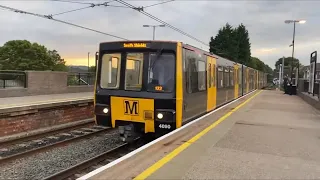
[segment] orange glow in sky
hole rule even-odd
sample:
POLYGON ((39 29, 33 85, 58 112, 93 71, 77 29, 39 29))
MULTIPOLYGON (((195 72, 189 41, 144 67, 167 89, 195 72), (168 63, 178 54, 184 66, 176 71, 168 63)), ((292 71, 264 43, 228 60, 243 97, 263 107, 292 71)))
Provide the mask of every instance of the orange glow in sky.
MULTIPOLYGON (((88 58, 83 58, 79 57, 81 58, 73 57, 61 57, 66 61, 66 65, 77 65, 77 66, 79 65, 88 66, 88 58)), ((90 56, 89 62, 89 66, 94 66, 95 64, 95 58, 91 57, 90 56)))

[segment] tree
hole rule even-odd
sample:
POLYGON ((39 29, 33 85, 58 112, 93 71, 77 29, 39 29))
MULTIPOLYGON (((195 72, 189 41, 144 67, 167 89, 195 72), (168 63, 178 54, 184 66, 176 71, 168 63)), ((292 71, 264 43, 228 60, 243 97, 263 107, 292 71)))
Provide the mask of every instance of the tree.
MULTIPOLYGON (((284 65, 286 66, 290 66, 291 68, 291 63, 293 63, 293 67, 297 67, 299 66, 297 65, 302 66, 299 62, 299 60, 295 58, 293 58, 293 62, 291 62, 292 58, 293 57, 285 57, 284 60, 284 65)), ((276 70, 281 63, 282 65, 282 58, 279 58, 277 62, 276 60, 275 66, 276 70)))
POLYGON ((61 71, 67 71, 67 67, 65 65, 65 61, 60 56, 56 50, 49 50, 44 46, 37 43, 32 43, 26 40, 13 40, 5 43, 0 49, 0 70, 35 70, 42 71, 46 70, 61 71))
MULTIPOLYGON (((294 68, 295 68, 299 67, 300 71, 299 72, 299 78, 302 78, 303 76, 303 72, 301 70, 304 66, 302 65, 298 59, 295 58, 294 57, 292 62, 292 57, 285 57, 284 60, 284 66, 285 66, 284 70, 284 74, 288 74, 290 76, 289 74, 291 71, 292 64, 294 68)), ((280 64, 282 64, 282 58, 280 58, 276 61, 275 65, 275 69, 278 69, 280 64)))
POLYGON ((89 72, 96 72, 96 67, 94 66, 90 66, 89 68, 89 72))
POLYGON ((241 24, 236 28, 232 28, 232 26, 227 23, 224 27, 220 28, 215 38, 211 37, 209 45, 210 47, 209 51, 220 56, 228 59, 245 65, 258 70, 265 72, 269 74, 268 79, 272 79, 273 70, 267 65, 262 62, 259 58, 255 57, 251 57, 251 45, 248 31, 245 26, 241 24))
POLYGON ((235 39, 236 37, 237 45, 237 62, 238 62, 245 65, 250 65, 251 49, 251 45, 250 41, 249 34, 248 32, 243 24, 240 24, 235 30, 236 34, 235 39))
POLYGON ((243 24, 241 24, 236 28, 232 28, 232 26, 227 23, 226 25, 219 30, 217 36, 216 34, 215 38, 211 37, 210 40, 210 44, 209 42, 210 47, 209 51, 220 56, 245 65, 249 65, 250 61, 251 51, 251 46, 248 32, 243 24))
POLYGON ((237 48, 237 44, 235 36, 236 36, 235 30, 232 27, 232 26, 227 23, 226 25, 219 30, 217 36, 216 34, 215 38, 211 37, 211 40, 209 44, 210 48, 209 51, 220 56, 234 61, 236 60, 237 48))

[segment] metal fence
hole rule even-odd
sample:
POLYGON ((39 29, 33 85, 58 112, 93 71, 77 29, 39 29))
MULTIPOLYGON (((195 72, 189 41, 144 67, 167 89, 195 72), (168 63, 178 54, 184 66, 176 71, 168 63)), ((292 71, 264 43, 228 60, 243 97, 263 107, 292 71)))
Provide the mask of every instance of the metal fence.
POLYGON ((95 81, 95 74, 94 72, 90 73, 82 73, 84 72, 79 73, 73 72, 69 72, 68 75, 67 85, 70 86, 77 86, 90 85, 94 85, 95 81))
POLYGON ((22 71, 20 71, 0 70, 0 87, 1 89, 6 88, 26 88, 26 78, 27 80, 26 72, 22 71))

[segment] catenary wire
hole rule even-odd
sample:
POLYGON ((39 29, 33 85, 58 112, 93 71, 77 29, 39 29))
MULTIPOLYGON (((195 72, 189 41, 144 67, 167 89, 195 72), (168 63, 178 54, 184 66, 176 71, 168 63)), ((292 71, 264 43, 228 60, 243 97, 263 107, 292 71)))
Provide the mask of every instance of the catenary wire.
POLYGON ((202 41, 187 33, 175 27, 168 23, 167 23, 164 21, 138 8, 122 0, 115 0, 118 2, 126 6, 138 11, 139 12, 151 18, 152 19, 157 21, 174 30, 194 40, 200 43, 209 47, 209 44, 202 41))
MULTIPOLYGON (((74 1, 60 0, 50 0, 53 1, 61 2, 70 3, 85 4, 93 5, 95 3, 87 3, 74 1)), ((143 6, 143 8, 147 8, 155 6, 162 4, 168 3, 176 0, 167 0, 169 1, 161 2, 157 3, 146 6, 143 6)), ((107 6, 113 7, 126 8, 131 8, 126 6, 108 5, 104 5, 107 6)), ((106 3, 110 3, 117 0, 113 0, 106 3)))
POLYGON ((99 33, 105 35, 120 39, 124 40, 128 40, 128 39, 118 36, 107 33, 101 31, 86 27, 75 24, 61 20, 57 19, 54 19, 52 16, 48 15, 43 15, 29 12, 13 8, 1 5, 0 4, 0 8, 4 9, 18 13, 26 14, 43 18, 51 20, 65 24, 80 28, 88 30, 99 33))
POLYGON ((89 5, 93 3, 80 2, 76 1, 59 0, 50 0, 53 1, 61 2, 68 3, 81 4, 89 4, 89 5))
POLYGON ((88 6, 86 7, 80 8, 72 10, 67 11, 54 14, 50 15, 52 16, 55 16, 64 14, 73 12, 85 9, 92 8, 92 6, 88 6))
POLYGON ((146 6, 143 6, 143 8, 153 7, 154 6, 167 3, 174 1, 176 0, 168 0, 168 1, 157 3, 146 6))
MULTIPOLYGON (((88 6, 81 8, 71 10, 58 13, 50 15, 51 16, 55 16, 63 14, 65 14, 73 12, 82 10, 95 7, 98 6, 111 6, 107 4, 110 3, 114 1, 115 0, 112 0, 107 2, 101 3, 95 3, 97 4, 93 3, 87 3, 85 4, 90 4, 90 6, 88 6)), ((64 2, 73 2, 71 1, 61 1, 64 2)), ((50 0, 53 1, 57 1, 55 0, 50 0)))

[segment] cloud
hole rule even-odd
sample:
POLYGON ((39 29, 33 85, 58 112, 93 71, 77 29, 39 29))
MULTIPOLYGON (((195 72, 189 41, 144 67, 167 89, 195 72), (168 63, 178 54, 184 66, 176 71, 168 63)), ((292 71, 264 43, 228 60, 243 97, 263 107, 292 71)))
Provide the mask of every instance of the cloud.
MULTIPOLYGON (((163 4, 145 9, 145 11, 188 33, 205 42, 209 42, 210 36, 215 36, 219 29, 227 23, 236 26, 242 23, 248 28, 252 51, 252 55, 259 58, 273 68, 276 60, 283 56, 291 56, 292 50, 289 46, 292 42, 293 24, 284 24, 285 19, 307 19, 307 24, 296 24, 296 36, 295 57, 301 60, 302 64, 308 64, 310 54, 319 47, 320 38, 318 34, 320 27, 318 21, 320 14, 316 12, 320 2, 316 1, 217 1, 178 1, 163 4)), ((93 32, 37 17, 0 10, 0 44, 13 39, 25 39, 43 44, 51 49, 55 49, 71 64, 87 64, 87 52, 93 54, 97 51, 100 42, 118 40, 111 37, 93 32)), ((55 18, 130 39, 152 39, 152 29, 141 27, 145 24, 160 24, 140 13, 128 8, 104 7, 95 7, 57 16, 55 18)), ((45 1, 1 1, 0 4, 36 13, 48 15, 88 6, 87 5, 45 1)), ((181 34, 169 28, 156 28, 156 39, 167 40, 178 40, 205 49, 204 45, 181 34)), ((136 6, 145 6, 162 1, 130 1, 125 1, 136 6)), ((87 2, 100 3, 105 1, 86 1, 80 2, 87 2)), ((115 1, 109 5, 121 5, 115 1)))

